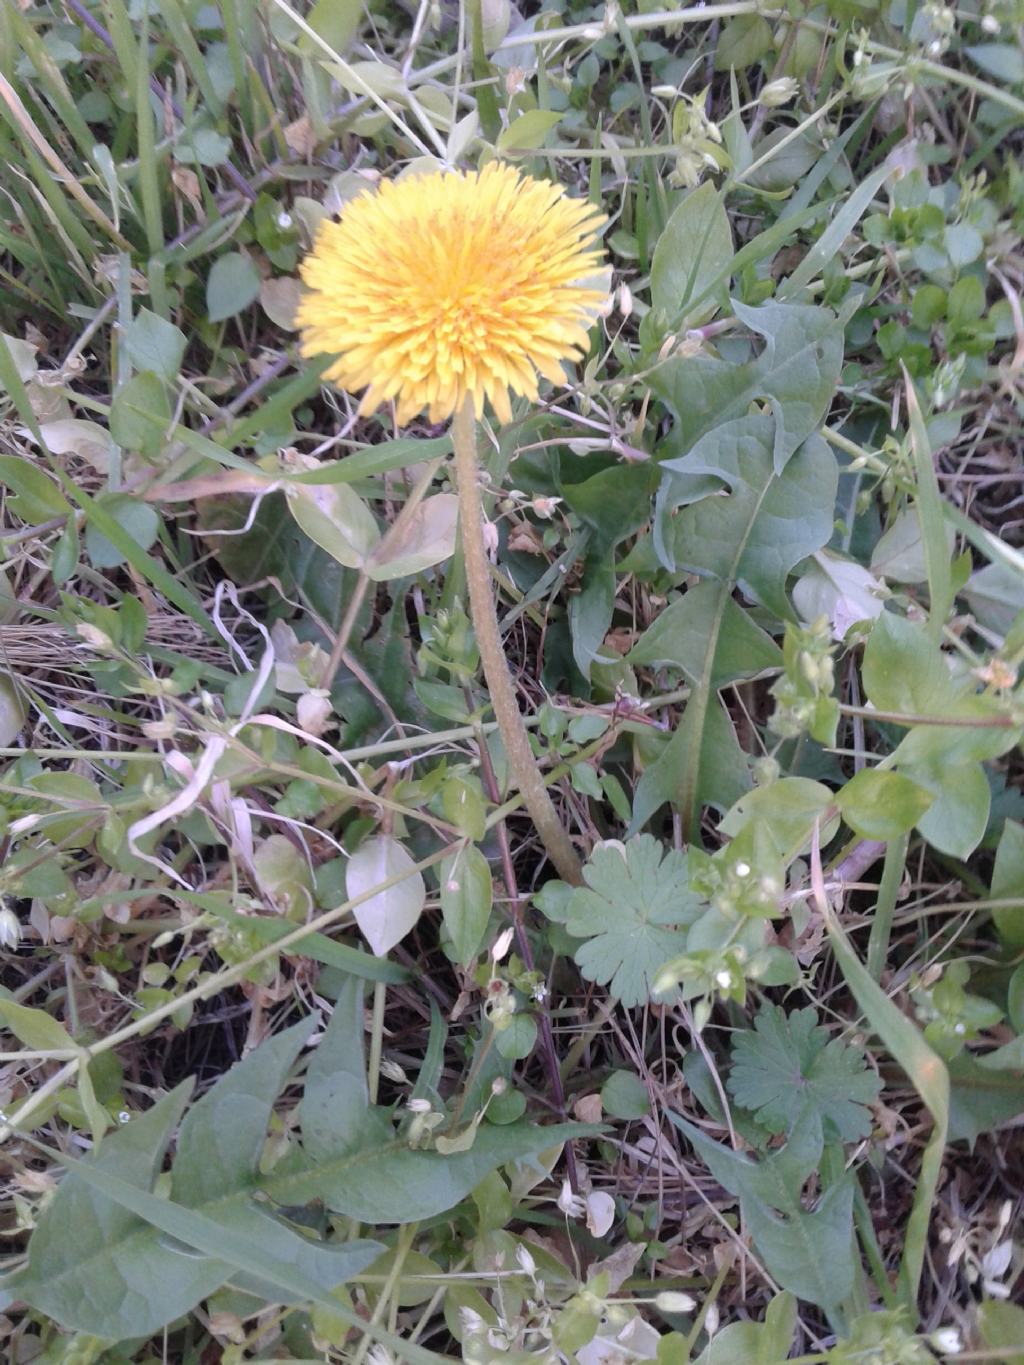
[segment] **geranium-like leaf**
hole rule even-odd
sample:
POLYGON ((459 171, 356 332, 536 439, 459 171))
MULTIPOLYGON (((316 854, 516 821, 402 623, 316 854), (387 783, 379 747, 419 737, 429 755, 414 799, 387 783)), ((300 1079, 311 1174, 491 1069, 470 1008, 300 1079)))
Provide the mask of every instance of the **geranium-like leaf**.
POLYGON ((808 1108, 818 1117, 827 1139, 852 1142, 870 1132, 870 1116, 866 1106, 875 1100, 882 1086, 877 1076, 866 1067, 861 1052, 836 1040, 829 1041, 827 1029, 819 1025, 813 1007, 786 1013, 781 1007, 766 1005, 756 1017, 754 1030, 738 1034, 732 1047, 733 1065, 726 1084, 739 1105, 756 1113, 759 1122, 771 1132, 781 1133, 789 1129, 808 1108))
POLYGON ((680 930, 694 923, 704 906, 690 890, 686 856, 678 851, 665 852, 661 844, 646 834, 624 843, 597 847, 582 872, 588 886, 573 891, 565 927, 572 936, 587 939, 575 952, 575 959, 586 979, 608 986, 613 997, 625 1006, 636 1006, 650 997, 658 970, 671 958, 685 952, 686 938, 680 930))

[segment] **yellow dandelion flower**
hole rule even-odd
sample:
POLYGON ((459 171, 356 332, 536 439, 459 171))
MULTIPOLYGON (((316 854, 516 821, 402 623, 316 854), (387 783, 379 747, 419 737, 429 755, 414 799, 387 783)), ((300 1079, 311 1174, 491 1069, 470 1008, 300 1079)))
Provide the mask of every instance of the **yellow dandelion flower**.
POLYGON ((325 376, 350 392, 365 389, 359 411, 366 415, 387 399, 395 399, 399 425, 426 408, 432 421, 443 421, 471 398, 478 413, 488 398, 501 421, 511 420, 509 390, 536 401, 538 372, 556 384, 565 380, 559 363, 586 353, 587 329, 607 295, 591 278, 601 269, 602 250, 594 238, 605 219, 589 202, 569 199, 558 185, 523 177, 511 166, 494 162, 478 173, 436 172, 383 184, 346 204, 340 222, 326 221, 300 271, 307 289, 298 310, 303 356, 336 355, 325 376))

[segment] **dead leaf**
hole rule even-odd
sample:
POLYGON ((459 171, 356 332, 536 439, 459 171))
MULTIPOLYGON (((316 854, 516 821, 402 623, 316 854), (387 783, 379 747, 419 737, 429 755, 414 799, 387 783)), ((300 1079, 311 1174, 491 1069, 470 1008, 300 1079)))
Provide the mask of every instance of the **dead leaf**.
POLYGON ((200 181, 196 173, 188 167, 179 163, 175 163, 172 168, 171 175, 172 182, 175 186, 188 200, 197 214, 202 214, 202 201, 200 181))
POLYGON ((74 418, 64 418, 42 423, 39 427, 46 446, 55 456, 73 454, 84 460, 100 473, 107 473, 110 441, 107 432, 96 422, 74 418))
POLYGON ((529 523, 515 523, 511 528, 508 539, 508 551, 519 552, 537 555, 545 554, 539 533, 529 523))
POLYGON ((608 632, 603 642, 605 648, 620 656, 624 656, 629 653, 636 641, 637 633, 627 628, 617 628, 608 632))
POLYGON ((293 331, 297 329, 296 315, 302 292, 301 282, 295 277, 286 276, 265 280, 261 286, 259 296, 260 304, 270 320, 277 326, 287 331, 293 331))
POLYGON ((573 1112, 576 1119, 581 1123, 594 1124, 600 1123, 602 1118, 602 1105, 600 1095, 596 1093, 578 1098, 573 1105, 573 1112))
POLYGON ((296 155, 304 160, 309 160, 317 146, 317 138, 311 120, 308 115, 302 115, 284 128, 283 133, 287 145, 296 155))

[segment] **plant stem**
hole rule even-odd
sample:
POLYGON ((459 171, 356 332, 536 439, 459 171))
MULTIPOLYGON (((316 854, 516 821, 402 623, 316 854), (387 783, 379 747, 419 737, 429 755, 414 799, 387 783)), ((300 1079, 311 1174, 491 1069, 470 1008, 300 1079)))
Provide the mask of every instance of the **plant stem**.
POLYGON ((887 958, 896 901, 905 865, 909 836, 905 834, 887 843, 880 886, 869 937, 866 963, 868 972, 876 982, 880 980, 881 972, 887 958))
MULTIPOLYGON (((502 820, 496 828, 504 880, 519 951, 528 972, 535 970, 532 948, 525 923, 506 823, 502 820)), ((538 1002, 537 1016, 542 1053, 554 1104, 562 1121, 567 1119, 564 1091, 552 1029, 549 1009, 545 999, 538 1002)), ((476 740, 485 793, 496 805, 500 803, 500 793, 494 766, 481 729, 476 740)), ((580 1191, 572 1143, 565 1144, 566 1171, 573 1194, 580 1191)))
POLYGON ((377 1101, 383 1046, 384 1017, 386 1002, 386 984, 379 981, 375 983, 372 1010, 372 1028, 368 1064, 368 1090, 370 1103, 374 1105, 377 1101))
POLYGON ((452 431, 458 487, 463 550, 471 616, 494 714, 514 779, 545 848, 560 877, 574 886, 581 883, 580 861, 549 796, 527 736, 498 627, 483 533, 483 517, 478 480, 473 402, 468 398, 454 416, 452 431))

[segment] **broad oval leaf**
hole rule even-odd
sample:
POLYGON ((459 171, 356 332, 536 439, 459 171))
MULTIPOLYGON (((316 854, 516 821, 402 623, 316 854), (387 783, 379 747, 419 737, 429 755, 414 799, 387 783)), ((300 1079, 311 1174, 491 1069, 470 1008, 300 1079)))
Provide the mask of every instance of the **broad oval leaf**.
POLYGON ((43 1051, 74 1049, 76 1044, 60 1023, 45 1011, 21 1005, 11 1000, 0 999, 0 1026, 9 1031, 27 1048, 43 1051))
POLYGON ((287 504, 294 519, 307 536, 346 568, 363 568, 380 539, 378 526, 368 506, 348 484, 293 484, 288 487, 287 504))
POLYGON ((836 802, 846 822, 855 833, 866 839, 893 840, 914 826, 932 803, 933 794, 901 773, 867 768, 856 774, 837 795, 836 802))
POLYGON ((365 565, 366 574, 375 581, 383 581, 411 575, 449 559, 455 549, 458 518, 458 497, 453 494, 438 494, 423 501, 397 536, 389 535, 376 546, 365 565))
POLYGON ((465 966, 471 963, 478 951, 489 919, 492 902, 492 878, 486 858, 474 844, 442 862, 439 872, 442 915, 459 963, 465 966))
POLYGON ((105 473, 107 469, 110 440, 107 432, 97 423, 89 420, 73 418, 64 418, 41 424, 40 429, 46 448, 54 455, 74 454, 93 466, 98 472, 105 473))
POLYGON ((261 281, 258 271, 250 259, 239 252, 232 252, 218 258, 214 263, 208 276, 206 294, 207 313, 210 322, 219 322, 236 315, 256 299, 260 291, 261 281))
MULTIPOLYGON (((730 224, 718 189, 709 181, 694 190, 671 214, 654 251, 651 270, 651 295, 654 306, 670 317, 685 309, 690 298, 695 299, 724 274, 734 254, 730 224)), ((714 312, 717 305, 709 300, 692 319, 694 324, 714 312)))
POLYGON ((365 841, 349 860, 346 876, 347 893, 350 899, 365 895, 389 880, 399 876, 403 879, 369 896, 354 908, 354 918, 376 956, 384 956, 409 933, 418 921, 426 900, 426 890, 422 875, 415 867, 413 859, 402 844, 389 835, 377 835, 365 841))
POLYGON ((547 135, 564 116, 559 112, 534 109, 526 112, 515 118, 499 136, 496 145, 499 153, 512 154, 541 147, 547 135))

